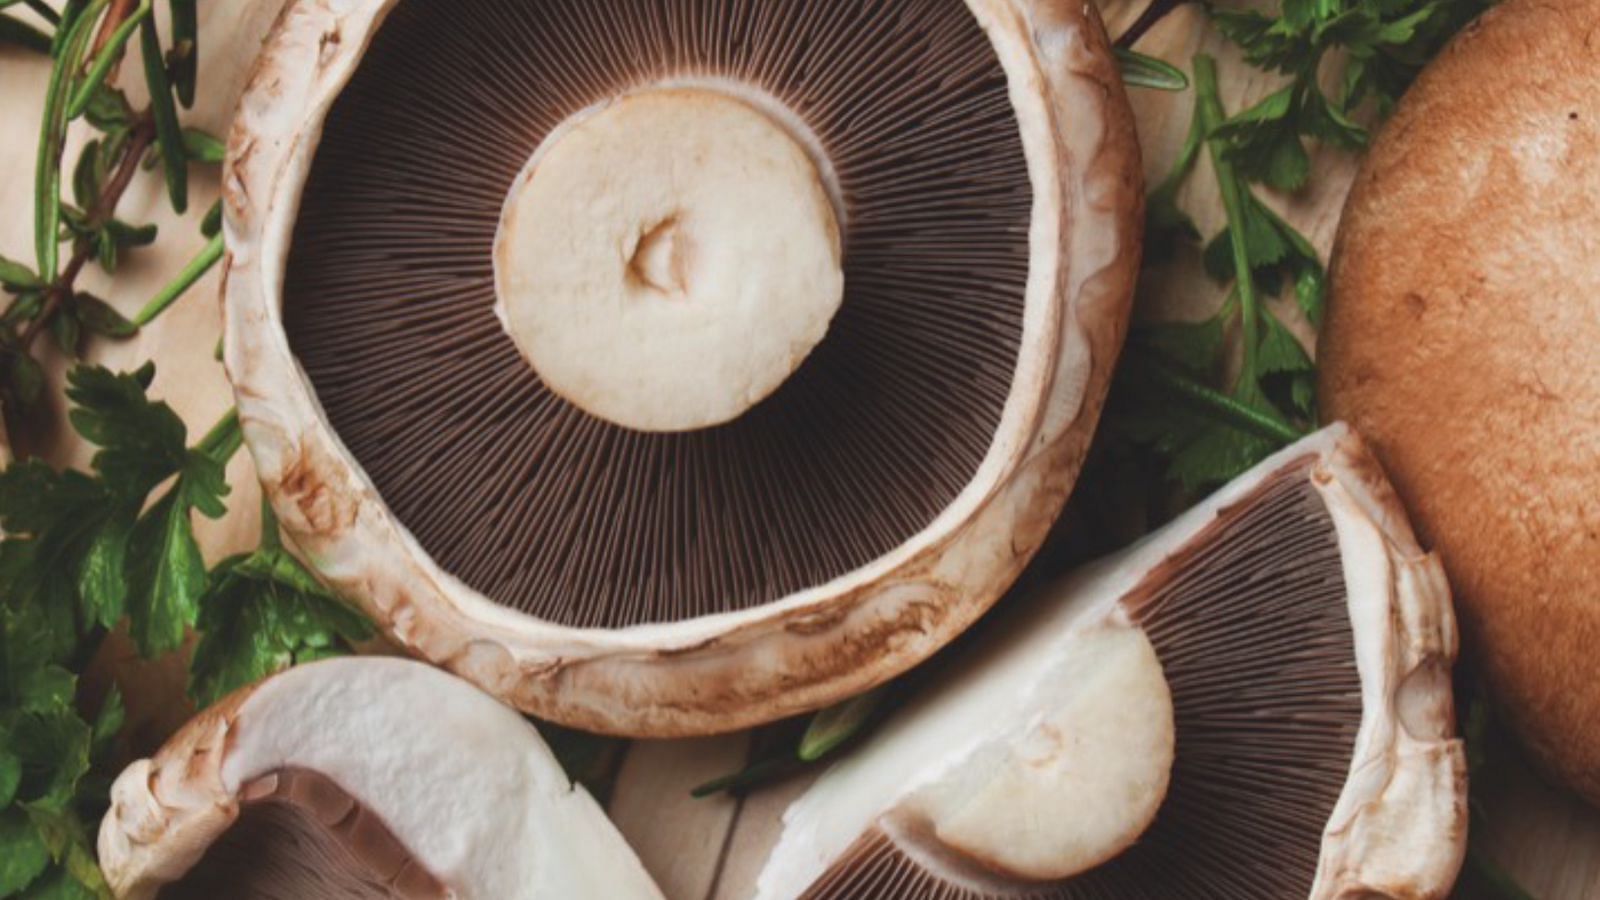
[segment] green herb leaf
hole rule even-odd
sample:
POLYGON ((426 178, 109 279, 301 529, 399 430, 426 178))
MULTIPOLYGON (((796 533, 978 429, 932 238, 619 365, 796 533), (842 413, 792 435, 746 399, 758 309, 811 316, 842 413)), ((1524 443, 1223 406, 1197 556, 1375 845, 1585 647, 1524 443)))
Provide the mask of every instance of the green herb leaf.
POLYGON ((196 0, 170 0, 170 7, 173 36, 173 45, 168 61, 168 66, 178 98, 185 108, 192 108, 195 99, 198 64, 198 17, 196 0))
POLYGON ((152 12, 151 0, 141 0, 140 4, 127 18, 115 28, 77 88, 68 107, 67 114, 69 120, 82 116, 100 91, 111 68, 119 62, 134 31, 152 12))
POLYGON ((217 519, 227 511, 222 499, 229 492, 222 463, 205 453, 189 450, 176 484, 134 528, 129 538, 130 629, 144 656, 155 656, 177 649, 199 616, 200 601, 208 586, 207 568, 193 533, 192 511, 217 519))
POLYGON ((84 110, 84 116, 91 125, 102 132, 110 132, 124 130, 133 123, 134 116, 133 111, 123 92, 102 83, 92 94, 84 110))
POLYGON ((222 208, 221 201, 217 200, 208 210, 201 223, 201 233, 204 237, 213 238, 220 234, 222 225, 222 208))
MULTIPOLYGON (((4 731, 0 731, 0 809, 4 809, 13 802, 20 783, 21 773, 21 760, 8 749, 9 743, 8 735, 4 731)), ((0 839, 0 845, 5 842, 0 839)))
POLYGON ((138 333, 138 327, 103 300, 91 294, 79 293, 75 299, 75 308, 78 319, 84 328, 97 335, 112 338, 128 338, 138 333))
POLYGON ((1118 46, 1116 53, 1124 83, 1129 87, 1159 90, 1172 92, 1185 90, 1189 85, 1188 77, 1182 70, 1162 60, 1118 46))
POLYGON ((42 396, 45 380, 44 372, 38 363, 27 353, 12 350, 3 354, 6 365, 7 384, 11 399, 19 407, 25 410, 36 405, 42 396))
POLYGON ((66 34, 55 51, 56 57, 46 91, 43 124, 35 174, 35 241, 38 258, 38 273, 45 283, 53 282, 57 276, 59 262, 57 236, 60 227, 61 207, 60 200, 61 160, 68 122, 67 108, 72 81, 81 66, 95 26, 107 0, 90 0, 80 11, 71 2, 64 9, 61 30, 66 34))
POLYGON ((813 762, 823 758, 859 734, 880 712, 888 689, 878 688, 821 711, 814 716, 800 742, 797 755, 802 762, 813 762))
MULTIPOLYGON (((12 748, 21 760, 23 773, 18 795, 34 814, 66 812, 75 799, 79 781, 88 770, 91 728, 69 707, 46 713, 26 713, 17 717, 11 729, 12 748)), ((46 834, 47 846, 51 836, 46 834)))
POLYGON ((128 546, 137 517, 138 507, 130 504, 114 511, 107 516, 94 535, 88 551, 78 567, 77 584, 84 620, 110 629, 125 616, 129 590, 126 577, 128 546))
POLYGON ((192 161, 210 164, 217 164, 224 161, 226 154, 226 146, 223 141, 199 129, 185 128, 182 133, 186 157, 192 161))
POLYGON ((210 705, 235 690, 310 659, 347 653, 354 644, 372 637, 367 621, 332 597, 299 562, 282 549, 264 549, 223 562, 214 573, 200 609, 199 630, 201 634, 191 667, 190 693, 201 707, 210 705))
POLYGON ((25 813, 18 809, 7 809, 0 813, 0 896, 9 897, 18 894, 42 875, 50 864, 50 855, 42 839, 25 813))
POLYGON ((182 129, 179 123, 172 88, 163 60, 158 30, 153 17, 147 17, 140 23, 141 49, 146 79, 151 97, 151 110, 154 118, 170 201, 174 210, 181 214, 187 210, 187 158, 184 148, 182 129))
POLYGON ((22 264, 0 255, 0 285, 13 290, 25 290, 42 288, 45 284, 33 270, 22 264))
POLYGON ((76 407, 68 414, 73 425, 84 438, 102 449, 94 457, 93 465, 118 495, 142 501, 155 486, 183 469, 187 461, 186 426, 167 404, 149 401, 145 392, 154 376, 154 366, 149 364, 134 373, 115 374, 100 367, 79 367, 68 375, 68 395, 76 407))
POLYGON ((91 732, 91 756, 97 758, 106 755, 126 723, 126 710, 120 687, 113 685, 105 697, 97 714, 91 732))
POLYGON ((801 770, 806 765, 795 756, 787 755, 756 761, 739 772, 711 780, 692 789, 691 797, 703 798, 724 792, 739 795, 753 788, 801 770))

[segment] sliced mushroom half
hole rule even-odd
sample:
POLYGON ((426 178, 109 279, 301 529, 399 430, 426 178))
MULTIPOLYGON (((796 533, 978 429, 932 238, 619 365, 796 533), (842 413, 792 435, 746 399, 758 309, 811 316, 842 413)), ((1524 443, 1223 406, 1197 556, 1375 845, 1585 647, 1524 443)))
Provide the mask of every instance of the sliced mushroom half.
POLYGON ((538 715, 592 731, 664 736, 731 730, 826 705, 903 672, 960 633, 1004 591, 1037 548, 1075 481, 1125 329, 1141 234, 1140 164, 1124 90, 1093 4, 1063 0, 481 0, 296 2, 268 44, 233 131, 227 179, 227 360, 250 447, 281 518, 321 571, 406 647, 538 715))
POLYGON ((594 897, 650 900, 661 896, 635 856, 591 797, 568 779, 534 729, 520 716, 460 679, 413 661, 372 658, 322 662, 295 669, 235 694, 195 719, 151 759, 136 761, 117 778, 99 837, 100 860, 117 898, 276 900, 327 898, 506 900, 594 897))
POLYGON ((1286 898, 1441 898, 1447 895, 1465 852, 1465 764, 1454 729, 1450 671, 1458 643, 1448 589, 1437 560, 1421 551, 1381 470, 1355 434, 1338 425, 1284 451, 1147 541, 1027 600, 966 654, 951 660, 943 682, 821 777, 785 814, 783 832, 760 877, 759 898, 987 898, 991 897, 1282 900, 1286 898))

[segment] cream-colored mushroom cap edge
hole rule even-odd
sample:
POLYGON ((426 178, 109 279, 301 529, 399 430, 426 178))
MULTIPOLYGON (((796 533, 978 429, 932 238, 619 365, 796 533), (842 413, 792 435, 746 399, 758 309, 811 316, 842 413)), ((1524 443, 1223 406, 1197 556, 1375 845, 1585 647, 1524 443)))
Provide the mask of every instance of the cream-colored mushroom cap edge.
POLYGON ((759 878, 759 900, 894 900, 936 896, 972 900, 1018 896, 1064 900, 1115 897, 1252 900, 1447 897, 1463 858, 1466 833, 1465 760, 1454 730, 1451 672, 1458 642, 1448 588, 1437 558, 1422 552, 1382 471, 1355 433, 1337 425, 1282 451, 1143 543, 1019 600, 922 695, 816 781, 784 814, 784 829, 759 878))
POLYGON ((500 900, 576 897, 658 900, 661 895, 630 848, 584 789, 572 783, 528 721, 464 681, 417 662, 388 658, 347 658, 302 666, 231 695, 190 722, 152 758, 134 762, 114 782, 109 812, 100 826, 99 855, 108 882, 119 900, 171 897, 264 896, 406 898, 410 900, 500 900))
MULTIPOLYGON (((817 708, 889 680, 959 635, 1005 591, 1041 543, 1079 472, 1125 332, 1142 231, 1142 184, 1133 123, 1114 59, 1093 5, 1063 0, 907 0, 822 16, 816 3, 676 0, 660 16, 735 11, 720 30, 661 26, 693 46, 661 49, 638 38, 656 19, 622 17, 607 3, 484 4, 452 9, 450 28, 417 24, 444 8, 392 0, 300 0, 289 7, 266 46, 231 133, 225 177, 226 359, 249 448, 280 519, 319 574, 411 653, 453 671, 529 713, 594 732, 671 737, 735 730, 817 708), (609 97, 680 89, 738 94, 809 153, 842 235, 844 300, 819 344, 801 353, 823 315, 800 316, 796 371, 766 399, 725 425, 666 436, 617 428, 544 393, 525 404, 500 382, 451 393, 455 369, 487 355, 508 361, 504 379, 533 378, 496 320, 489 251, 508 189, 544 137, 609 97), (643 85, 588 68, 546 92, 571 89, 572 110, 467 128, 478 106, 505 96, 462 70, 419 76, 438 60, 486 66, 498 33, 535 43, 505 57, 531 66, 581 47, 583 64, 648 65, 667 52, 692 54, 643 85), (864 85, 880 70, 910 83, 859 92, 883 111, 915 110, 917 118, 891 132, 824 86, 777 84, 824 68, 831 53, 864 85), (478 157, 450 163, 412 157, 465 132, 483 148, 519 147, 501 182, 478 157), (541 495, 519 480, 536 455, 550 469, 593 449, 601 463, 562 475, 541 495), (429 225, 467 201, 429 186, 437 171, 451 171, 487 215, 429 225), (770 86, 727 88, 726 79, 756 65, 738 53, 767 47, 770 86), (404 403, 452 420, 445 425, 389 432, 404 403), (901 394, 933 406, 987 396, 972 417, 893 405, 901 394), (472 272, 413 270, 470 244, 472 272), (497 454, 458 478, 439 473, 455 452, 497 454), (667 484, 688 484, 658 512, 640 505, 667 484), (909 335, 925 343, 886 349, 861 336, 909 335), (508 436, 547 414, 560 422, 533 438, 508 436), (960 88, 963 94, 935 110, 928 92, 960 88), (397 338, 396 317, 413 316, 423 331, 397 338), (402 397, 389 378, 404 378, 427 401, 402 397), (825 29, 800 41, 782 29, 825 29), (392 225, 392 245, 373 237, 392 225)), ((647 233, 621 256, 671 287, 673 247, 647 233)), ((533 110, 543 93, 514 95, 533 110)))

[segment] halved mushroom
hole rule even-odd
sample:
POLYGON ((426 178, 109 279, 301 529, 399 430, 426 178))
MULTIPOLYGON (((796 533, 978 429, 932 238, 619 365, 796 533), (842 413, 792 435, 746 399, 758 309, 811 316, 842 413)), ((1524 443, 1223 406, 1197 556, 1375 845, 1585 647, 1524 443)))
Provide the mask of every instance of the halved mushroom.
POLYGON ((335 660, 297 668, 234 694, 192 721, 153 758, 132 763, 117 779, 99 837, 100 861, 118 898, 362 898, 659 898, 659 893, 633 853, 584 789, 571 783, 532 727, 522 717, 457 678, 413 661, 370 658, 335 660))
POLYGON ((1231 898, 1446 897, 1463 857, 1466 817, 1463 747, 1454 738, 1450 674, 1457 639, 1447 586, 1436 558, 1421 552, 1381 470, 1355 434, 1338 425, 1283 451, 1147 541, 1031 598, 965 655, 951 660, 942 683, 819 779, 785 814, 783 832, 760 877, 758 897, 861 898, 1231 898))
POLYGON ((1141 232, 1140 166, 1124 90, 1092 5, 1061 0, 900 0, 824 4, 808 0, 484 0, 470 4, 349 0, 294 4, 269 43, 230 140, 226 357, 250 447, 282 520, 322 573, 414 653, 456 671, 525 710, 588 730, 661 736, 731 730, 814 708, 888 680, 950 641, 995 601, 1038 547, 1079 472, 1125 327, 1141 232))

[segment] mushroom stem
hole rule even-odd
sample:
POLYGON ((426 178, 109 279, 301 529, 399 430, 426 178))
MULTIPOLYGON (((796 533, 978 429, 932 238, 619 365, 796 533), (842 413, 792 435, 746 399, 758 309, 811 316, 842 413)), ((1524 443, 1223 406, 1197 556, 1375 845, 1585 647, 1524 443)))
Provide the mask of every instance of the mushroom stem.
POLYGON ((985 762, 968 766, 969 776, 935 783, 918 792, 903 811, 926 821, 925 844, 945 848, 958 873, 968 863, 984 873, 1015 882, 1044 882, 1070 877, 1107 862, 1135 841, 1153 821, 1167 790, 1174 757, 1174 713, 1171 694, 1151 640, 1137 626, 1106 623, 1075 632, 1067 640, 1063 660, 1033 689, 1036 694, 1056 693, 1022 728, 978 750, 985 762))

